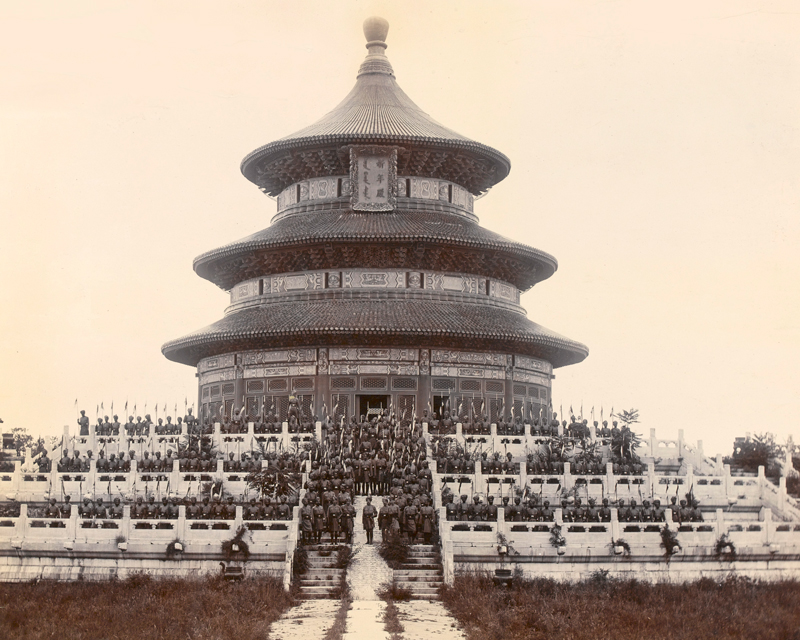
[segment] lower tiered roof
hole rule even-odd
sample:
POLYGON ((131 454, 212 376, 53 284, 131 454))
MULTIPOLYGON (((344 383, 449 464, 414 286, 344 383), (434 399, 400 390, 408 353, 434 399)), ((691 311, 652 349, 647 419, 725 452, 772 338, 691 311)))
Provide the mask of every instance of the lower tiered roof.
POLYGON ((356 298, 337 293, 325 300, 277 302, 235 312, 200 330, 164 345, 161 352, 171 360, 195 367, 201 358, 243 350, 297 346, 328 346, 359 345, 463 348, 466 343, 472 348, 528 355, 547 360, 557 367, 581 362, 588 354, 588 348, 527 319, 524 314, 490 305, 448 301, 356 298))

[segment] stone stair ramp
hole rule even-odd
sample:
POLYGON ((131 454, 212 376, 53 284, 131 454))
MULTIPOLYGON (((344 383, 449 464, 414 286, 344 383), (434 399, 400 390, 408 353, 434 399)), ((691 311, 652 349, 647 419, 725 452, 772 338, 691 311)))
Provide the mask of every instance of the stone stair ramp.
POLYGON ((323 599, 337 596, 345 569, 336 568, 337 552, 337 545, 311 545, 307 547, 309 566, 308 570, 300 577, 300 592, 299 597, 303 599, 323 599))
POLYGON ((404 564, 398 569, 394 570, 394 581, 398 586, 409 590, 412 594, 412 599, 425 600, 439 600, 439 589, 443 583, 443 569, 440 555, 437 548, 432 545, 412 545, 409 556, 404 564))

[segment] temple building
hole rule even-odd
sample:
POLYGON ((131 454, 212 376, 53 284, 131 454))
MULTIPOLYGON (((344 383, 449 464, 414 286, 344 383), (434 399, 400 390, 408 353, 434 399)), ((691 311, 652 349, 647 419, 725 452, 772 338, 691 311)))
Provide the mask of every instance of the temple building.
POLYGON ((241 172, 265 194, 277 199, 277 212, 268 228, 199 256, 194 262, 194 272, 230 293, 230 304, 221 320, 162 346, 165 357, 198 369, 200 419, 211 423, 244 407, 249 420, 272 411, 283 422, 293 394, 308 417, 368 415, 389 407, 402 419, 447 409, 466 420, 482 412, 494 423, 500 416, 536 418, 549 410, 553 369, 580 362, 589 354, 587 348, 530 320, 520 303, 520 294, 556 273, 557 260, 545 252, 505 238, 479 225, 474 201, 510 174, 510 161, 502 153, 443 126, 422 111, 401 89, 385 51, 388 22, 372 17, 364 23, 368 54, 358 70, 355 86, 338 106, 309 127, 253 150, 242 162, 241 172))

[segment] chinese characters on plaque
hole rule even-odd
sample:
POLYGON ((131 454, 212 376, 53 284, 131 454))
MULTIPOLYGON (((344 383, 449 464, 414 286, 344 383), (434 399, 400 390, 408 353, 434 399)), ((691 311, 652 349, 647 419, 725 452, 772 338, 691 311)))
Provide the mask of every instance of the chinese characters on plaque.
POLYGON ((367 211, 390 211, 394 209, 396 202, 396 184, 397 148, 376 146, 360 147, 352 146, 350 150, 351 196, 351 203, 354 210, 367 211))

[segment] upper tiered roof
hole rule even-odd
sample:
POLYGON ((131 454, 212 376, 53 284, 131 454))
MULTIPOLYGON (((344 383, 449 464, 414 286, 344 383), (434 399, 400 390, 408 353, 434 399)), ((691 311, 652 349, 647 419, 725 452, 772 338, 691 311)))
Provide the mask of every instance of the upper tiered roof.
POLYGON ((384 52, 388 23, 380 18, 369 18, 364 25, 368 54, 360 68, 355 86, 340 104, 319 120, 295 133, 263 146, 250 153, 242 162, 242 173, 269 195, 276 195, 286 187, 301 180, 326 175, 342 175, 349 172, 349 155, 341 147, 350 144, 394 144, 403 148, 398 157, 398 174, 440 178, 459 184, 475 195, 479 195, 506 177, 510 169, 510 160, 499 151, 474 141, 440 124, 423 111, 405 94, 396 81, 392 67, 384 52))

